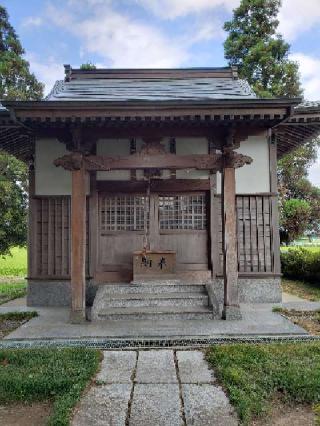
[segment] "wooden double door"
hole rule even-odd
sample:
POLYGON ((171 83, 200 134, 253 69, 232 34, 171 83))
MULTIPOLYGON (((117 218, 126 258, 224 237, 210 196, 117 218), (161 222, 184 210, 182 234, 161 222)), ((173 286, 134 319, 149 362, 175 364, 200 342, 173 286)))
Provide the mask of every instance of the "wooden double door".
POLYGON ((176 252, 177 264, 177 271, 208 270, 208 237, 207 226, 208 220, 207 195, 203 192, 196 193, 168 193, 164 194, 152 193, 148 197, 144 194, 113 194, 99 193, 98 200, 98 266, 99 272, 109 273, 110 277, 129 278, 132 273, 132 255, 134 251, 142 250, 147 240, 151 250, 172 250, 176 252))

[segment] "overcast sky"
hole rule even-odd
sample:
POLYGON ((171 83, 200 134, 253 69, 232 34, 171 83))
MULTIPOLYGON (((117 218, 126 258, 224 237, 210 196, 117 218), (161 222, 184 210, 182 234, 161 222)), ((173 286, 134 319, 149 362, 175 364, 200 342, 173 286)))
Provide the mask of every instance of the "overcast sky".
MULTIPOLYGON (((66 63, 76 67, 82 63, 90 61, 101 67, 178 67, 223 66, 227 65, 223 53, 223 42, 226 36, 222 28, 224 21, 231 18, 233 8, 239 4, 239 0, 47 0, 0 0, 10 13, 10 20, 20 37, 32 70, 46 86, 47 93, 53 85, 54 81, 65 77, 62 65, 66 63)), ((320 0, 284 0, 280 13, 280 31, 291 45, 291 57, 299 62, 305 98, 311 100, 320 100, 320 0)), ((310 178, 314 184, 320 186, 320 158, 310 170, 310 178)))

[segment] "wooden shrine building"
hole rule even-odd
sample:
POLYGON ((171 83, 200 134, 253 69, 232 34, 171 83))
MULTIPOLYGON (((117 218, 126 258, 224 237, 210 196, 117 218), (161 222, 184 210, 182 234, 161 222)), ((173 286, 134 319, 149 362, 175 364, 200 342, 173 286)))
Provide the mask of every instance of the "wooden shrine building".
MULTIPOLYGON (((44 101, 2 101, 0 112, 0 148, 28 163, 30 171, 30 202, 28 250, 28 305, 71 306, 73 321, 85 319, 86 306, 92 306, 98 288, 121 288, 122 299, 134 288, 155 285, 176 282, 206 286, 210 308, 219 316, 217 305, 223 306, 223 318, 240 318, 239 302, 277 302, 281 300, 276 166, 277 158, 320 133, 320 106, 316 103, 301 103, 300 99, 258 99, 245 80, 239 80, 235 68, 168 69, 110 69, 80 70, 65 66, 65 79, 58 82, 44 101)), ((169 297, 160 296, 159 300, 172 306, 169 297)), ((115 312, 115 306, 109 304, 111 312, 115 312)))

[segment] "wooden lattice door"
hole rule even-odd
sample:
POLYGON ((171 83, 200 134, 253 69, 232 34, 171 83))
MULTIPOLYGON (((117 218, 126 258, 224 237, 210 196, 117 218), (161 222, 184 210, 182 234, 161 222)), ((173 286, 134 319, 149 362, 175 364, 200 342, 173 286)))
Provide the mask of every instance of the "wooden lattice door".
POLYGON ((208 269, 207 234, 207 218, 206 195, 202 193, 164 195, 151 193, 149 198, 144 194, 125 194, 117 195, 99 194, 99 222, 98 270, 106 272, 117 271, 132 271, 132 255, 134 251, 142 250, 146 243, 145 235, 147 230, 147 242, 151 250, 174 250, 177 254, 177 270, 204 270, 208 269))

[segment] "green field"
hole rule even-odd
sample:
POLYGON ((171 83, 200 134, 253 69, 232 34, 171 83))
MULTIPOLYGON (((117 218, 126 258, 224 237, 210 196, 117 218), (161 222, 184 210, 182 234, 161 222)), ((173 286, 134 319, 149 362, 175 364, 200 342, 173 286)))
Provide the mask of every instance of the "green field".
POLYGON ((27 250, 28 249, 24 248, 15 247, 11 249, 11 254, 4 257, 0 257, 0 277, 25 277, 27 273, 27 250))
POLYGON ((26 287, 27 285, 24 279, 27 274, 27 252, 26 248, 15 247, 11 250, 11 254, 4 257, 0 257, 0 305, 4 303, 13 299, 25 296, 26 292, 26 287))
POLYGON ((0 282, 0 305, 14 299, 25 296, 26 294, 26 288, 27 286, 26 281, 21 281, 19 282, 0 282))

